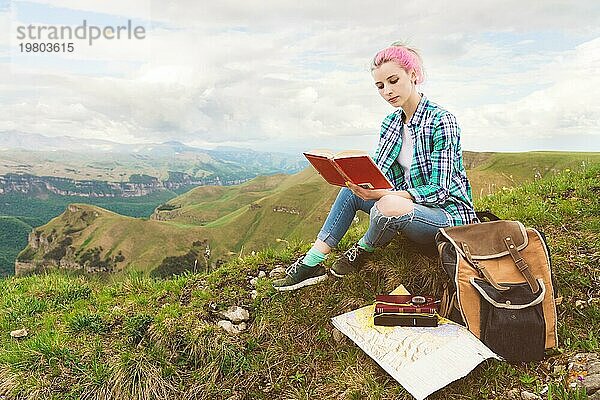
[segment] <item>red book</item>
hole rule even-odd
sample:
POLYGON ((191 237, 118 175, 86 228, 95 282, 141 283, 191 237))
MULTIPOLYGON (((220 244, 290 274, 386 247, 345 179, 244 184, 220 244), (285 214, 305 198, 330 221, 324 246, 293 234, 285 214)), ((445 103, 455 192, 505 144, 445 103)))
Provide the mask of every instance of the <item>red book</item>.
POLYGON ((434 327, 438 325, 437 312, 439 308, 439 302, 430 296, 414 295, 377 295, 376 298, 374 314, 374 325, 381 326, 411 326, 434 327))
POLYGON ((338 186, 346 186, 346 182, 349 181, 357 185, 370 189, 392 189, 393 186, 377 166, 371 157, 367 154, 361 151, 352 150, 340 152, 335 154, 328 150, 313 150, 303 153, 308 160, 317 171, 328 183, 338 186))
POLYGON ((375 313, 409 313, 432 314, 436 313, 438 311, 440 302, 430 296, 410 295, 377 295, 375 305, 375 313))
POLYGON ((438 311, 438 307, 429 305, 421 307, 417 306, 410 306, 396 305, 376 303, 375 308, 375 314, 388 313, 410 313, 429 314, 433 314, 438 311))

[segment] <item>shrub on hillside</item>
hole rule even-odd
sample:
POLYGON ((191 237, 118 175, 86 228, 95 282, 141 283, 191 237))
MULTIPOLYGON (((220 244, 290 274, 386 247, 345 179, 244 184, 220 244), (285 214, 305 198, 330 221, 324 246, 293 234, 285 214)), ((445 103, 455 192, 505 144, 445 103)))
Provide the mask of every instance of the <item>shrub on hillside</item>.
POLYGON ((67 248, 71 245, 73 241, 71 237, 66 237, 60 241, 58 245, 43 255, 44 260, 54 260, 58 261, 63 258, 66 254, 67 248))
MULTIPOLYGON (((101 258, 102 247, 94 247, 86 250, 78 257, 78 261, 81 265, 85 267, 88 272, 111 272, 115 264, 115 259, 109 257, 105 258, 101 258)), ((121 257, 118 255, 114 258, 119 257, 121 260, 122 254, 121 257)))
POLYGON ((17 259, 17 261, 22 262, 26 262, 30 261, 34 258, 35 254, 35 251, 30 247, 25 248, 22 252, 18 254, 17 259))
POLYGON ((163 204, 161 204, 158 208, 157 206, 157 211, 170 211, 182 207, 178 205, 166 204, 167 203, 163 204))
POLYGON ((164 258, 161 264, 151 272, 151 276, 161 278, 166 278, 171 276, 180 274, 187 271, 193 271, 195 266, 203 270, 204 268, 198 265, 197 261, 199 252, 193 248, 185 254, 181 256, 172 256, 164 258))

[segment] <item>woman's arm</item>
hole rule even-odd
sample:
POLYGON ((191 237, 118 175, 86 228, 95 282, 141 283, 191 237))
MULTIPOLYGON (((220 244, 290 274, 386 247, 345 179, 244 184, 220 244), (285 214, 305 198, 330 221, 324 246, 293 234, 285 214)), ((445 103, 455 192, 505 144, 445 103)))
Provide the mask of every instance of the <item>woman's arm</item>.
POLYGON ((457 152, 456 150, 459 142, 460 129, 453 114, 448 113, 441 117, 438 124, 435 128, 433 142, 433 151, 429 154, 423 156, 430 157, 432 165, 432 172, 425 184, 404 190, 397 191, 385 190, 374 190, 366 189, 348 182, 347 187, 355 194, 364 200, 377 200, 386 195, 397 195, 408 199, 416 203, 428 205, 441 205, 446 202, 450 194, 451 179, 457 152))
POLYGON ((414 198, 410 194, 409 192, 403 190, 399 191, 395 191, 382 189, 366 189, 360 186, 354 184, 350 182, 346 182, 347 187, 357 196, 364 200, 378 200, 382 197, 386 195, 394 195, 406 198, 414 202, 414 198))
POLYGON ((435 129, 433 139, 433 150, 430 155, 432 166, 431 174, 426 184, 407 189, 408 193, 413 197, 416 203, 428 205, 441 205, 445 203, 450 195, 450 191, 453 168, 456 161, 460 130, 454 115, 447 113, 441 117, 438 125, 435 129))

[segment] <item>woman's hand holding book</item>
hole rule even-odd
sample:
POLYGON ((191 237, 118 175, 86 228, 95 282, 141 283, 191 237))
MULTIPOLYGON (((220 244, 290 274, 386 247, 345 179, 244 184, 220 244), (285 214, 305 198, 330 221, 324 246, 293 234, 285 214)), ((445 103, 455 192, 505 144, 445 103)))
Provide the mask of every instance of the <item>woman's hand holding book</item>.
POLYGON ((384 189, 368 189, 354 184, 350 182, 346 182, 346 186, 357 196, 364 200, 377 200, 381 199, 384 195, 395 195, 406 198, 414 202, 414 198, 406 191, 395 191, 384 189))

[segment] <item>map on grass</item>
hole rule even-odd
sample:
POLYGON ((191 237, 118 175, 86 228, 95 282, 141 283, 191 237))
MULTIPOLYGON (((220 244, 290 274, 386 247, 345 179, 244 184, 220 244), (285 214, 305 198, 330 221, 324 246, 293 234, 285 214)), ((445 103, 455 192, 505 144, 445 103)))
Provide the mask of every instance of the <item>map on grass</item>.
MULTIPOLYGON (((374 304, 332 318, 333 325, 355 343, 418 400, 424 399, 433 392, 466 375, 487 358, 500 358, 489 349, 464 327, 447 320, 441 321, 438 327, 393 327, 375 326, 373 322, 374 304)), ((390 294, 409 294, 404 287, 400 286, 390 294)))

